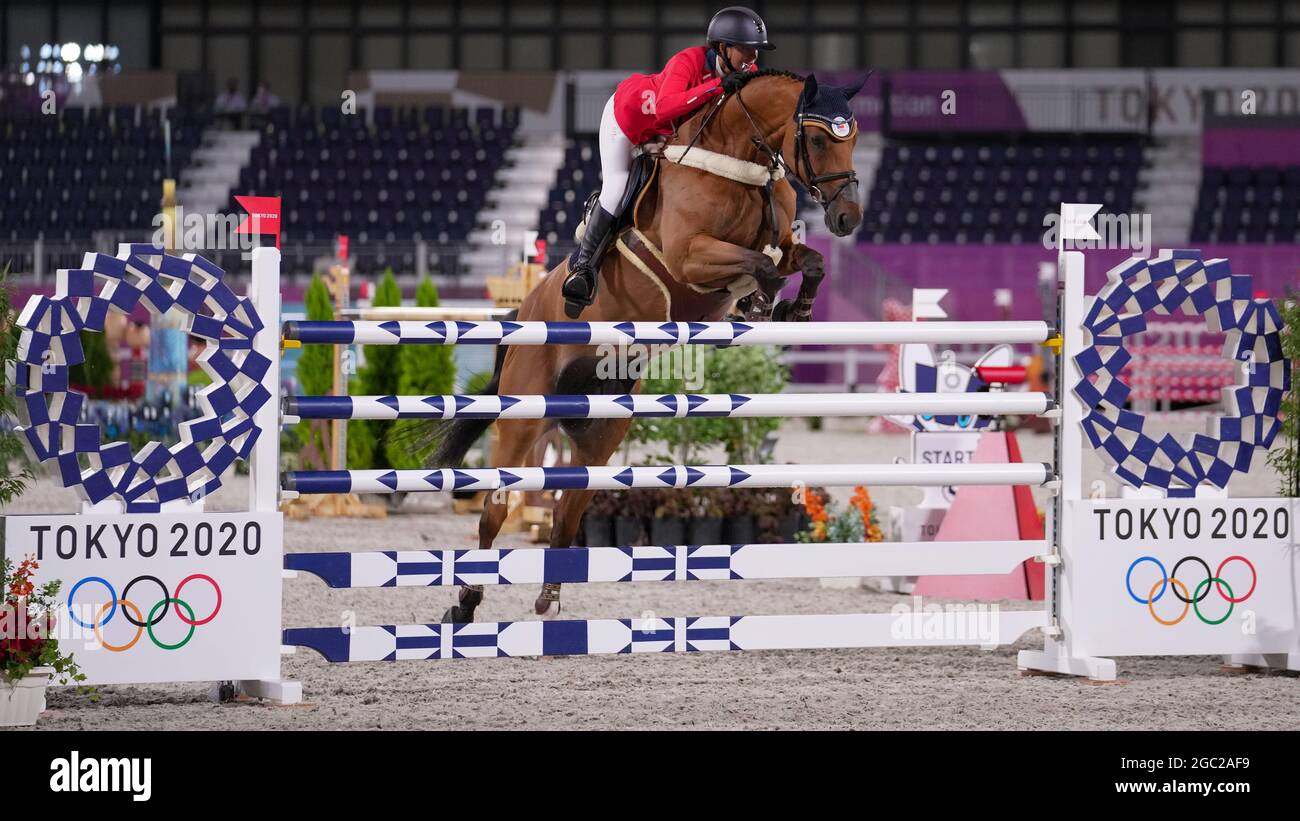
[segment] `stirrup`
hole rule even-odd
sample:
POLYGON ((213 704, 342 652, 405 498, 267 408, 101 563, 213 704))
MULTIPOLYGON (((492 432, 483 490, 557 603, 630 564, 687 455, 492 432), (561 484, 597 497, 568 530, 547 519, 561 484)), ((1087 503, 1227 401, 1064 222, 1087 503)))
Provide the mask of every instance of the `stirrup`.
MULTIPOLYGON (((577 319, 584 309, 592 305, 595 301, 598 293, 599 283, 599 271, 597 270, 591 280, 591 287, 586 298, 573 297, 564 292, 563 283, 561 289, 565 304, 565 313, 571 319, 577 319)), ((569 277, 579 276, 570 271, 569 277)), ((569 281, 567 276, 564 285, 569 281)))

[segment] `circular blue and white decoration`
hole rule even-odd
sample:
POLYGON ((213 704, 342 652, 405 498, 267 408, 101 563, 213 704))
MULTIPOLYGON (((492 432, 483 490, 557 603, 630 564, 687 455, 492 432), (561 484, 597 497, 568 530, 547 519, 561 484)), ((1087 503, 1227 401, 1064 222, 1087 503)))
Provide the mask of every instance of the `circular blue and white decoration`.
POLYGON ((151 244, 123 244, 116 257, 88 252, 79 270, 59 269, 54 297, 33 296, 17 320, 21 333, 13 377, 20 420, 19 432, 34 460, 55 461, 64 487, 74 487, 90 504, 112 499, 122 502, 127 512, 157 512, 167 503, 196 499, 219 488, 221 473, 238 458, 248 458, 260 432, 253 425, 253 415, 272 397, 261 382, 272 362, 252 349, 253 336, 264 328, 249 299, 234 295, 219 267, 197 255, 171 256, 151 244), (202 417, 180 424, 180 440, 169 449, 154 441, 134 454, 127 442, 103 443, 98 426, 78 422, 86 395, 69 389, 69 367, 84 360, 79 334, 83 330, 102 332, 109 309, 129 314, 141 302, 157 317, 170 311, 183 318, 187 333, 208 340, 199 362, 213 382, 197 394, 202 417))
POLYGON ((1197 486, 1208 483, 1224 489, 1234 472, 1248 472, 1255 448, 1268 448, 1281 428, 1278 415, 1282 397, 1291 387, 1290 365, 1283 357, 1281 339, 1283 324, 1276 306, 1270 300, 1254 298, 1251 277, 1231 274, 1227 259, 1203 260, 1199 250, 1165 251, 1152 260, 1131 258, 1108 272, 1108 283, 1093 302, 1082 325, 1092 347, 1074 357, 1083 377, 1073 390, 1090 410, 1082 419, 1084 434, 1120 478, 1134 487, 1151 486, 1165 491, 1169 497, 1191 497, 1197 486), (1179 310, 1204 317, 1209 330, 1226 334, 1225 356, 1239 363, 1237 384, 1221 391, 1225 414, 1212 421, 1206 434, 1193 434, 1182 442, 1170 434, 1155 437, 1145 431, 1146 418, 1124 407, 1131 391, 1120 375, 1131 357, 1124 344, 1129 337, 1145 330, 1147 313, 1170 314, 1179 310))

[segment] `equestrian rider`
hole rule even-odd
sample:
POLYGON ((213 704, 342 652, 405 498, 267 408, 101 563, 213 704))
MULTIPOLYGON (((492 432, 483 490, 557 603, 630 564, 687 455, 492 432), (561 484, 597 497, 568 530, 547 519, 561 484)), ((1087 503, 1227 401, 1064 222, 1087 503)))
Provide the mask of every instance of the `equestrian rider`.
POLYGON ((733 5, 714 14, 707 31, 707 46, 690 47, 673 56, 659 75, 634 74, 620 83, 604 109, 600 123, 599 144, 603 182, 598 201, 592 209, 579 247, 569 261, 570 272, 561 289, 568 305, 578 310, 594 301, 603 250, 618 216, 628 182, 634 148, 659 136, 671 134, 683 119, 718 95, 736 90, 741 72, 757 70, 758 51, 775 48, 767 39, 766 24, 753 10, 733 5))

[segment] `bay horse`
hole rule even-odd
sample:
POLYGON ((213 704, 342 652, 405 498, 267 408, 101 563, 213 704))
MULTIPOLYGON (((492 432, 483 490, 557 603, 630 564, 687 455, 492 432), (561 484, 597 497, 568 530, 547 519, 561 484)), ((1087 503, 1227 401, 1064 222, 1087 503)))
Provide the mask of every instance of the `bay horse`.
MULTIPOLYGON (((784 174, 792 173, 824 209, 827 227, 839 237, 851 233, 863 218, 852 160, 858 130, 847 101, 861 88, 838 88, 780 70, 753 71, 740 89, 696 113, 669 139, 616 242, 603 259, 596 299, 582 314, 586 321, 705 321, 721 319, 737 303, 748 321, 771 317, 807 321, 824 271, 822 255, 792 238, 797 196, 784 174), (772 305, 787 277, 799 270, 803 275, 797 298, 772 305)), ((499 346, 488 394, 628 394, 639 389, 639 379, 599 377, 595 346, 499 346)), ((499 438, 491 457, 493 467, 537 465, 539 439, 558 425, 571 439, 574 465, 604 466, 623 441, 633 419, 498 419, 499 438)), ((456 466, 493 420, 459 419, 431 423, 427 439, 435 445, 430 464, 456 466)), ((567 260, 547 275, 522 303, 517 321, 567 321, 561 287, 567 272, 567 260)), ((571 547, 584 512, 595 491, 570 488, 557 494, 549 547, 571 547)), ((507 515, 506 504, 489 496, 479 522, 479 548, 490 549, 507 515)), ((481 586, 462 586, 457 601, 443 616, 443 622, 470 622, 484 595, 481 586)), ((545 584, 534 605, 537 616, 554 617, 560 613, 560 584, 545 584)))

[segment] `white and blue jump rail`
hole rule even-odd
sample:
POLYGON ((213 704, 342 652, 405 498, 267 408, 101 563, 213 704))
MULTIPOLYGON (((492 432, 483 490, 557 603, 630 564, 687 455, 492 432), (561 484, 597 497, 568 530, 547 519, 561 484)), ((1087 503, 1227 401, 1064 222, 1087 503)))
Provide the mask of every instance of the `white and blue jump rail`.
MULTIPOLYGON (((283 338, 302 344, 435 345, 736 345, 960 343, 1045 343, 1056 335, 1052 324, 1042 321, 970 323, 958 322, 832 322, 820 323, 640 322, 376 321, 285 321, 283 338)), ((642 395, 290 396, 282 400, 284 419, 486 419, 827 416, 861 416, 907 414, 1044 414, 1054 405, 1042 392, 965 394, 642 395)), ((519 491, 696 487, 783 488, 801 483, 833 486, 874 485, 1044 485, 1053 479, 1050 466, 1039 464, 1008 465, 784 465, 514 468, 468 469, 292 471, 281 478, 285 494, 437 492, 510 489, 519 491)))
MULTIPOLYGON (((466 584, 501 585, 507 584, 745 580, 951 573, 1006 573, 1049 550, 1046 540, 1009 541, 707 545, 576 548, 312 553, 286 554, 286 569, 314 574, 332 588, 451 587, 466 584)), ((814 615, 652 618, 397 625, 354 627, 347 632, 331 627, 285 629, 284 644, 313 649, 331 662, 463 659, 468 658, 885 646, 898 645, 899 616, 892 614, 814 615)), ((1008 644, 1048 621, 1045 610, 1008 613, 963 634, 964 623, 955 623, 949 638, 926 641, 921 625, 914 632, 920 644, 1008 644)))
POLYGON ((687 345, 737 346, 773 345, 968 344, 1042 343, 1057 336, 1055 328, 1046 321, 961 322, 957 321, 777 323, 707 322, 584 322, 400 320, 384 321, 335 320, 327 321, 289 321, 282 324, 283 338, 304 344, 431 345, 687 345))
POLYGON ((890 486, 1043 485, 1054 479, 1051 466, 1044 463, 937 465, 910 464, 700 465, 487 468, 372 470, 321 470, 285 472, 282 482, 284 491, 304 494, 437 492, 494 490, 533 491, 582 489, 587 490, 622 490, 636 488, 791 488, 803 485, 848 486, 865 485, 890 486))
MULTIPOLYGON (((1009 572, 1023 562, 1051 552, 1046 540, 994 542, 660 546, 288 554, 285 570, 313 573, 335 588, 650 581, 732 580, 1009 572)), ((284 629, 284 644, 312 648, 332 662, 791 648, 897 646, 898 617, 893 614, 736 616, 400 625, 284 629)), ((284 322, 283 339, 302 344, 678 346, 1049 343, 1057 334, 1049 322, 840 322, 804 324, 345 320, 284 322)), ((832 416, 931 414, 1041 415, 1059 410, 1052 397, 1040 392, 973 393, 743 395, 739 394, 593 395, 287 396, 280 404, 284 423, 305 419, 483 419, 832 416)), ((1057 481, 1051 465, 1025 463, 978 465, 865 464, 456 468, 389 470, 290 471, 281 475, 282 496, 299 494, 717 487, 782 488, 805 486, 1049 485, 1057 481)), ((1050 621, 1046 610, 1004 613, 986 630, 945 630, 946 638, 926 642, 918 625, 912 644, 1007 644, 1050 621)))
POLYGON ((735 394, 513 395, 350 396, 285 396, 282 405, 283 415, 303 419, 362 419, 375 420, 420 419, 682 418, 848 417, 884 415, 1042 415, 1054 407, 1051 398, 1042 392, 1002 392, 994 393, 817 393, 750 395, 735 394))

